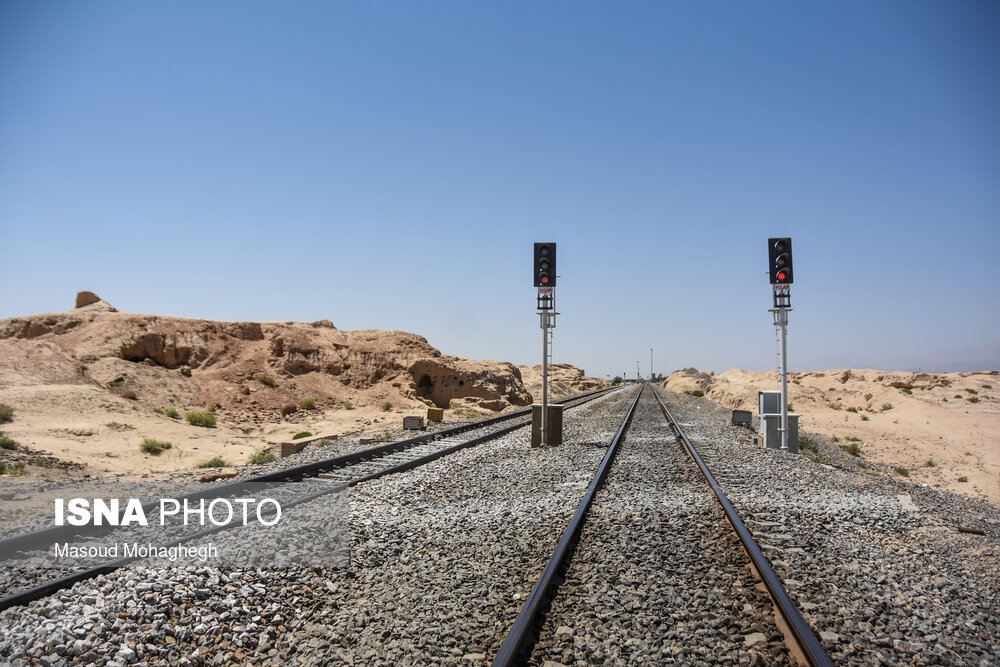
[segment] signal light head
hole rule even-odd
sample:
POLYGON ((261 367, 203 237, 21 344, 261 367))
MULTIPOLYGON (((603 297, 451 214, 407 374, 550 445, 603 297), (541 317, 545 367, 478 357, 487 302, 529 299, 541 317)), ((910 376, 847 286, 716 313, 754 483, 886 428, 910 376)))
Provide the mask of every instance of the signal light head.
POLYGON ((781 238, 769 238, 768 243, 770 284, 791 284, 793 280, 792 256, 791 239, 787 237, 781 238))
POLYGON ((534 286, 539 287, 545 286, 554 287, 556 283, 556 243, 534 243, 534 257, 533 278, 534 286))

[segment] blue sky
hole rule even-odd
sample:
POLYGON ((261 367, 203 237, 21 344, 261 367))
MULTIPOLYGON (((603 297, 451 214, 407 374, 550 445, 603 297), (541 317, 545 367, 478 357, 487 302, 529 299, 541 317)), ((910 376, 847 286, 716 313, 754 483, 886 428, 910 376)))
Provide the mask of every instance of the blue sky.
POLYGON ((769 236, 792 236, 795 267, 789 346, 791 370, 860 366, 927 369, 1000 347, 1000 6, 989 1, 771 2, 89 2, 0 0, 0 318, 68 310, 78 289, 94 291, 123 311, 230 320, 332 320, 340 329, 385 328, 418 332, 447 354, 540 363, 540 334, 529 273, 534 240, 559 243, 558 322, 553 357, 599 375, 648 372, 651 347, 656 372, 686 367, 768 369, 776 364, 765 246, 769 236))

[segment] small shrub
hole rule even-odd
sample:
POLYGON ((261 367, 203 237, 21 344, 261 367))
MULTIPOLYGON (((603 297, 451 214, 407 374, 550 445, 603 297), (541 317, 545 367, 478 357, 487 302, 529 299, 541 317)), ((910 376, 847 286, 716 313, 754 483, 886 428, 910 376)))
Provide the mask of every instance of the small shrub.
POLYGON ((0 404, 0 422, 12 421, 13 416, 14 408, 6 404, 0 404))
POLYGON ((969 397, 967 400, 971 403, 977 403, 979 402, 979 398, 974 396, 973 397, 969 397))
POLYGON ((384 411, 388 411, 392 409, 393 405, 390 401, 386 401, 382 403, 381 409, 384 411))
POLYGON ((961 483, 965 483, 968 482, 968 478, 965 476, 960 476, 957 481, 961 483))
POLYGON ((974 395, 978 394, 978 391, 974 389, 970 388, 968 388, 964 390, 969 393, 974 395))
POLYGON ((169 442, 157 440, 146 436, 141 442, 139 446, 140 450, 151 455, 158 455, 164 451, 172 448, 172 444, 169 442))
POLYGON ((790 402, 789 401, 787 408, 789 412, 793 412, 794 411, 794 407, 792 403, 790 402))
POLYGON ((949 399, 946 398, 942 398, 942 402, 949 402, 949 399))
POLYGON ((185 413, 184 418, 188 423, 194 426, 204 427, 208 428, 215 427, 217 422, 215 415, 209 412, 195 411, 189 411, 185 413))
POLYGON ((274 453, 268 450, 263 450, 251 454, 247 462, 252 465, 268 463, 275 461, 276 457, 274 453))
POLYGON ((860 416, 862 421, 867 421, 869 420, 869 416, 865 414, 861 414, 860 416))
POLYGON ((894 472, 903 477, 909 477, 910 473, 908 469, 904 467, 894 467, 894 472))
POLYGON ((274 376, 266 372, 262 372, 258 377, 259 381, 267 386, 274 387, 276 386, 276 381, 274 376))
POLYGON ((885 412, 886 411, 893 409, 893 405, 892 404, 887 402, 888 403, 883 403, 881 407, 881 411, 885 412))
POLYGON ((296 434, 292 437, 293 440, 298 439, 309 437, 313 435, 312 433, 307 431, 303 431, 296 434))
POLYGON ((858 408, 852 406, 847 408, 846 409, 847 412, 856 413, 858 412, 858 408))
POLYGON ((984 389, 991 389, 993 388, 992 385, 988 384, 984 384, 980 386, 984 389))
POLYGON ((866 393, 864 396, 864 397, 866 401, 870 401, 873 396, 873 394, 871 393, 866 393))
POLYGON ((798 441, 800 450, 812 451, 816 452, 819 451, 818 443, 810 437, 803 435, 798 435, 798 441))
POLYGON ((19 475, 24 474, 25 463, 24 461, 11 465, 0 462, 0 474, 19 475))
POLYGON ((214 415, 218 406, 214 404, 208 408, 208 412, 214 415))
POLYGON ((311 397, 307 397, 302 399, 299 403, 299 407, 304 410, 314 410, 316 406, 316 402, 315 398, 311 397))
POLYGON ((180 418, 179 412, 176 407, 168 407, 165 412, 166 416, 176 419, 180 418))
POLYGON ((840 441, 840 438, 837 436, 836 435, 832 436, 832 440, 835 444, 836 443, 840 441))
POLYGON ((841 449, 846 453, 852 456, 857 457, 862 457, 862 451, 860 447, 857 442, 853 442, 847 445, 839 445, 840 449, 841 449))
POLYGON ((855 436, 846 436, 847 437, 845 439, 849 442, 860 442, 860 438, 859 438, 855 436))
POLYGON ((14 450, 18 447, 16 441, 11 438, 7 436, 0 436, 0 448, 7 450, 14 450))
POLYGON ((805 456, 812 461, 817 463, 824 464, 830 464, 831 460, 825 453, 817 451, 806 451, 805 456))
POLYGON ((838 410, 838 411, 842 409, 842 405, 835 403, 830 403, 829 402, 828 407, 834 410, 838 410))
POLYGON ((353 404, 351 402, 347 401, 343 404, 345 410, 353 410, 354 408, 353 404))
POLYGON ((195 464, 195 468, 199 469, 210 468, 225 467, 229 464, 220 456, 217 456, 205 461, 195 464))
POLYGON ((136 391, 132 389, 128 389, 122 392, 122 396, 127 399, 132 400, 137 400, 138 397, 136 391))
POLYGON ((964 397, 960 394, 957 394, 953 396, 953 398, 958 399, 960 399, 964 397))
POLYGON ((704 396, 704 392, 701 390, 695 390, 691 391, 685 391, 684 393, 697 398, 702 397, 704 396))
POLYGON ((118 377, 108 383, 108 387, 116 388, 122 386, 124 382, 124 377, 118 377))
POLYGON ((165 415, 166 414, 165 410, 164 410, 160 408, 155 408, 154 407, 153 412, 161 415, 165 415))
POLYGON ((935 467, 936 465, 935 461, 931 459, 930 459, 924 463, 925 467, 935 467))
POLYGON ((282 416, 286 416, 294 413, 298 411, 297 405, 293 404, 287 404, 280 407, 280 412, 282 416))
POLYGON ((906 394, 908 395, 912 395, 912 390, 908 388, 903 388, 901 391, 906 394))

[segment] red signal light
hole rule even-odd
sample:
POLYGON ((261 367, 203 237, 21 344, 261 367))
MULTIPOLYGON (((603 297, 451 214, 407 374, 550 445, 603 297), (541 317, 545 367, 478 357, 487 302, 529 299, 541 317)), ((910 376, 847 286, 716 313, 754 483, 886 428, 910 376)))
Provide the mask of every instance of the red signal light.
POLYGON ((782 281, 786 279, 786 275, 785 272, 781 271, 782 272, 778 272, 777 276, 779 280, 783 280, 782 281))

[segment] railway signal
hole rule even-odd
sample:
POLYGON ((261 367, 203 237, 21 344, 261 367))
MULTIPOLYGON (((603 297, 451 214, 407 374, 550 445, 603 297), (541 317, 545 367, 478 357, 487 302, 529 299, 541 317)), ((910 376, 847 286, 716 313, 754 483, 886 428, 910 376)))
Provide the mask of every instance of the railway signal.
POLYGON ((772 285, 779 284, 793 284, 793 272, 791 238, 768 238, 770 282, 772 285))
POLYGON ((556 243, 534 243, 534 287, 554 287, 556 284, 556 243))
MULTIPOLYGON (((774 317, 773 323, 779 329, 780 349, 781 407, 781 418, 779 430, 781 437, 781 450, 789 450, 788 390, 787 385, 787 335, 788 313, 791 309, 790 304, 790 286, 793 282, 792 247, 790 237, 773 237, 768 239, 769 274, 772 287, 773 307, 771 311, 774 317)), ((793 449, 797 452, 797 444, 793 442, 793 449)))
MULTIPOLYGON (((556 273, 556 242, 535 242, 534 246, 533 283, 538 289, 537 305, 543 340, 542 357, 542 397, 539 424, 539 444, 561 444, 561 415, 555 424, 554 433, 549 433, 548 373, 550 336, 551 330, 556 326, 555 297, 556 273)), ((533 409, 533 428, 532 443, 534 443, 535 421, 533 409)), ((561 406, 554 406, 561 411, 561 406)))

